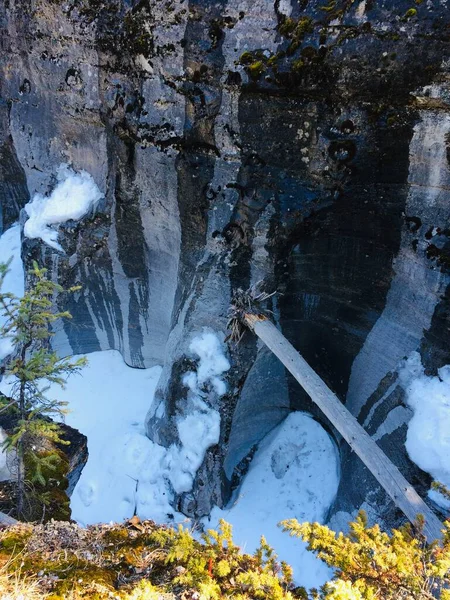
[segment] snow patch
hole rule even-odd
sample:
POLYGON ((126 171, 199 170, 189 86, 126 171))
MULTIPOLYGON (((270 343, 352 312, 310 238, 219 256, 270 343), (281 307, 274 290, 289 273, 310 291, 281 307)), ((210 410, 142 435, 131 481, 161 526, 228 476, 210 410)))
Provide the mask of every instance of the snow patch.
POLYGON ((314 419, 305 413, 297 412, 291 414, 261 442, 242 484, 229 508, 223 510, 214 508, 209 518, 202 520, 207 528, 217 527, 219 519, 223 518, 234 526, 234 540, 244 551, 253 552, 259 544, 262 533, 273 547, 281 560, 285 560, 293 567, 295 580, 298 585, 318 588, 331 578, 332 572, 326 565, 306 549, 306 544, 283 533, 277 525, 283 519, 296 518, 300 521, 324 521, 337 492, 339 480, 339 462, 335 446, 328 434, 314 419))
MULTIPOLYGON (((407 402, 414 412, 413 416, 408 425, 408 430, 405 445, 410 458, 423 470, 429 473, 436 480, 450 488, 450 365, 445 366, 438 370, 438 376, 430 377, 425 375, 420 356, 417 352, 413 352, 399 372, 400 383, 405 389, 407 402)), ((444 507, 448 504, 438 492, 430 491, 428 495, 444 507)))
POLYGON ((166 456, 169 479, 176 493, 189 492, 192 488, 194 476, 201 465, 207 449, 218 443, 220 434, 220 416, 217 411, 208 407, 206 403, 198 398, 194 404, 192 412, 177 422, 177 430, 182 447, 171 445, 166 456))
POLYGON ((192 372, 186 373, 183 379, 183 383, 198 395, 201 395, 200 388, 205 385, 210 384, 219 396, 226 394, 226 385, 220 377, 223 373, 229 370, 230 366, 229 362, 224 355, 222 351, 220 342, 216 335, 205 330, 202 334, 194 338, 190 344, 189 349, 192 354, 200 359, 196 373, 192 372))
MULTIPOLYGON (((226 392, 226 385, 221 377, 230 367, 218 338, 213 332, 205 330, 192 340, 189 349, 197 363, 196 370, 185 374, 183 381, 189 392, 182 412, 176 422, 180 443, 163 448, 146 437, 144 424, 147 412, 152 403, 161 368, 137 369, 128 367, 119 352, 113 350, 90 353, 88 366, 78 375, 69 378, 64 389, 51 384, 46 395, 67 402, 70 412, 65 419, 67 423, 87 436, 89 457, 71 498, 72 518, 84 525, 111 521, 120 522, 131 517, 136 513, 141 517, 163 522, 173 519, 184 521, 186 516, 174 512, 171 503, 175 494, 190 491, 197 471, 203 461, 207 449, 220 441, 220 413, 209 406, 209 402, 226 392)), ((0 238, 0 261, 6 262, 13 252, 14 258, 10 266, 11 272, 6 276, 4 289, 22 297, 24 291, 24 276, 20 253, 20 227, 14 226, 0 238)), ((14 381, 13 376, 0 381, 0 390, 7 394, 14 381)), ((12 349, 7 338, 0 341, 0 350, 7 355, 12 349)), ((0 468, 6 458, 0 454, 0 468)))
MULTIPOLYGON (((9 271, 5 277, 2 292, 4 293, 8 292, 13 294, 18 297, 22 297, 24 293, 24 271, 21 256, 21 243, 20 228, 19 224, 15 224, 0 236, 0 263, 7 263, 9 259, 12 259, 9 266, 9 271)), ((0 337, 0 360, 2 360, 12 352, 13 348, 9 337, 0 337)), ((4 325, 7 318, 0 314, 0 328, 4 325)))
POLYGON ((187 404, 176 424, 181 443, 165 448, 151 441, 145 434, 145 418, 153 397, 162 368, 134 369, 127 366, 118 352, 113 350, 93 353, 88 356, 89 364, 78 377, 70 378, 64 391, 50 389, 61 399, 68 402, 71 411, 65 421, 86 435, 88 439, 89 458, 71 498, 72 518, 84 525, 111 521, 120 522, 134 515, 164 523, 173 520, 184 521, 187 517, 174 511, 172 505, 174 494, 191 490, 196 472, 203 461, 207 449, 219 441, 220 429, 220 417, 218 412, 208 406, 207 400, 211 390, 216 390, 219 383, 225 390, 225 383, 219 378, 230 366, 224 355, 216 335, 205 331, 191 342, 190 350, 198 359, 197 371, 191 373, 187 404))
POLYGON ((182 382, 188 389, 187 403, 182 414, 176 423, 180 444, 172 444, 167 450, 151 441, 156 459, 141 474, 139 481, 137 514, 143 518, 166 521, 168 512, 174 514, 169 504, 174 492, 179 494, 191 490, 196 472, 202 463, 207 449, 218 443, 220 435, 220 412, 208 406, 213 394, 220 397, 226 392, 226 384, 220 377, 230 368, 230 364, 224 355, 221 344, 215 333, 205 330, 194 338, 188 349, 198 361, 196 371, 190 371, 183 376, 182 382))
POLYGON ((95 206, 103 195, 90 174, 83 170, 77 173, 66 164, 62 164, 58 169, 57 176, 58 183, 49 197, 36 193, 33 199, 24 207, 29 217, 24 227, 24 235, 29 238, 39 238, 54 249, 62 251, 62 248, 58 242, 58 231, 50 227, 54 225, 58 225, 71 220, 80 220, 95 206))
POLYGON ((290 17, 292 13, 293 9, 291 0, 280 0, 278 8, 278 11, 287 17, 290 17))
MULTIPOLYGON (((120 521, 133 516, 136 502, 135 495, 139 470, 146 461, 145 451, 150 440, 145 436, 144 423, 147 410, 152 400, 161 369, 157 366, 150 369, 135 369, 128 367, 117 350, 90 353, 89 364, 80 373, 68 379, 65 389, 52 384, 46 393, 49 397, 68 402, 69 413, 65 419, 66 423, 87 436, 89 457, 71 498, 72 518, 84 525, 99 522, 120 521)), ((1 381, 0 390, 6 393, 14 381, 11 377, 1 381)))
POLYGON ((362 21, 364 18, 366 10, 366 0, 362 0, 356 9, 355 14, 355 16, 358 21, 362 21))
POLYGON ((441 493, 437 490, 433 489, 430 489, 428 493, 428 497, 434 502, 442 508, 450 513, 450 499, 441 493))

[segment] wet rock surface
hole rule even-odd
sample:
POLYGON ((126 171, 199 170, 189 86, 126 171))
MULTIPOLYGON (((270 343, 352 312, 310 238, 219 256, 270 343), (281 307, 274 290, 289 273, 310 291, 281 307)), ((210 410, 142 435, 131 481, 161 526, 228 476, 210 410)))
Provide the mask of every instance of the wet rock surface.
MULTIPOLYGON (((186 392, 182 384, 191 338, 205 326, 225 334, 228 307, 235 288, 245 289, 263 278, 267 289, 283 292, 269 306, 284 333, 422 493, 430 481, 407 458, 403 445, 409 413, 394 374, 400 360, 417 349, 429 373, 450 362, 448 339, 449 316, 450 140, 449 53, 450 20, 445 2, 398 0, 301 0, 220 0, 113 0, 59 0, 35 2, 8 0, 0 8, 2 55, 0 178, 3 228, 13 222, 30 195, 51 191, 61 161, 89 172, 105 195, 95 214, 60 227, 61 254, 35 240, 24 240, 24 260, 40 259, 63 285, 82 283, 82 292, 62 304, 75 316, 55 336, 55 345, 62 354, 117 348, 135 368, 164 364, 156 405, 148 420, 148 435, 167 445, 175 438, 173 419, 186 392)), ((320 421, 324 420, 300 388, 246 335, 238 346, 230 345, 229 393, 220 400, 222 436, 218 446, 210 450, 198 474, 193 493, 179 501, 188 513, 206 515, 213 503, 223 504, 244 470, 246 454, 291 410, 310 410, 320 421)), ((342 516, 363 505, 392 525, 399 517, 358 459, 336 437, 342 456, 342 478, 334 512, 342 516)))

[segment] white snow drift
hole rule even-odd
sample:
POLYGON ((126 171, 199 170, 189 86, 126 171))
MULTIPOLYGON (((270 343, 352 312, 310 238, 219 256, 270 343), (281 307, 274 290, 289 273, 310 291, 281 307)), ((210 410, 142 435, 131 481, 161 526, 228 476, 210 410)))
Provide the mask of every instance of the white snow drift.
MULTIPOLYGON (((89 364, 79 375, 71 377, 63 390, 53 384, 46 394, 67 402, 71 412, 66 416, 66 423, 87 435, 89 458, 71 498, 72 517, 83 525, 112 521, 121 522, 137 513, 140 517, 163 522, 170 520, 169 514, 178 521, 186 520, 184 515, 175 513, 170 503, 174 493, 191 491, 194 478, 208 448, 219 441, 220 429, 219 412, 209 407, 207 401, 212 389, 225 393, 227 387, 220 377, 230 366, 214 333, 205 331, 193 339, 189 349, 198 360, 198 371, 188 373, 189 389, 187 402, 183 414, 178 418, 177 425, 180 442, 165 448, 151 441, 145 434, 144 426, 147 410, 152 403, 161 368, 134 369, 127 366, 117 351, 94 352, 89 355, 89 364)), ((14 380, 10 378, 0 382, 0 389, 6 393, 14 380)))
POLYGON ((234 526, 234 539, 245 551, 252 552, 257 548, 262 533, 281 559, 286 561, 294 568, 294 577, 297 584, 317 588, 324 584, 331 576, 331 570, 306 549, 306 544, 282 532, 276 524, 285 519, 296 518, 300 521, 318 521, 323 523, 337 492, 339 480, 339 463, 334 443, 321 425, 306 413, 296 412, 291 414, 275 430, 266 436, 255 455, 231 508, 225 510, 213 509, 211 517, 203 520, 207 527, 217 527, 219 519, 223 518, 234 526))
MULTIPOLYGON (((408 431, 405 445, 411 459, 423 470, 431 474, 433 478, 450 487, 450 365, 445 366, 438 370, 438 376, 431 377, 425 376, 419 353, 413 352, 400 372, 400 380, 406 391, 406 400, 415 413, 408 425, 408 431)), ((450 504, 438 493, 432 491, 428 494, 437 502, 450 508, 450 504)))
MULTIPOLYGON (((205 331, 193 339, 189 347, 190 352, 198 359, 196 372, 187 372, 183 378, 184 385, 189 388, 187 403, 184 409, 184 414, 178 418, 177 427, 180 444, 172 444, 167 450, 148 440, 149 450, 153 457, 143 469, 140 475, 137 493, 137 512, 141 517, 167 522, 167 514, 173 513, 170 503, 173 490, 178 493, 186 492, 192 489, 195 474, 203 461, 207 449, 219 441, 220 431, 220 416, 217 410, 210 407, 207 401, 214 397, 213 392, 219 397, 227 391, 225 383, 220 376, 229 369, 230 365, 224 354, 219 340, 213 332, 205 331)), ((185 519, 182 515, 176 515, 179 520, 185 519)))
POLYGON ((178 493, 190 491, 197 470, 201 464, 207 449, 219 441, 220 417, 218 412, 210 408, 206 402, 206 389, 212 385, 226 385, 219 377, 229 366, 216 335, 206 331, 192 340, 190 350, 199 360, 197 371, 189 374, 191 383, 185 414, 177 422, 180 443, 165 448, 153 442, 145 435, 144 424, 147 411, 152 402, 156 385, 161 371, 160 366, 145 370, 128 368, 116 351, 89 354, 89 370, 83 370, 83 377, 69 380, 67 388, 60 397, 68 402, 73 412, 68 415, 66 422, 88 436, 89 459, 72 497, 71 504, 73 518, 83 524, 88 524, 113 520, 120 522, 136 513, 143 518, 150 518, 160 522, 168 522, 170 514, 180 521, 186 517, 175 513, 170 503, 174 491, 178 493))
POLYGON ((24 208, 29 216, 24 228, 24 235, 29 238, 39 238, 56 250, 62 250, 58 241, 58 232, 50 226, 61 224, 70 220, 80 220, 95 206, 103 195, 90 174, 82 170, 78 174, 67 165, 61 164, 57 172, 58 183, 49 197, 36 193, 33 198, 24 208))

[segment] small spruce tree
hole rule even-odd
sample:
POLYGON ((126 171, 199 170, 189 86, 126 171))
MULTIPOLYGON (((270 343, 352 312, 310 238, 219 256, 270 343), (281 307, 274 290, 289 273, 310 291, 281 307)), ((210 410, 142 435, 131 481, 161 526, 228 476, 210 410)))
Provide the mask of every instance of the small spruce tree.
MULTIPOLYGON (((46 485, 45 475, 57 468, 62 459, 56 445, 69 444, 61 438, 61 427, 50 418, 64 415, 67 402, 49 397, 50 384, 56 384, 64 388, 67 378, 81 369, 87 362, 85 358, 74 360, 70 357, 60 359, 50 347, 49 341, 52 335, 51 326, 56 320, 72 318, 68 311, 61 312, 54 310, 54 296, 56 292, 76 292, 80 287, 66 289, 46 278, 46 269, 39 268, 35 261, 30 274, 30 286, 22 298, 2 290, 9 263, 0 265, 0 310, 5 318, 5 323, 0 329, 1 338, 8 338, 13 349, 4 366, 4 374, 13 378, 9 397, 0 396, 0 413, 7 410, 15 412, 16 424, 4 443, 4 450, 14 450, 17 458, 17 514, 19 518, 24 517, 24 501, 26 494, 26 483, 37 484, 42 488, 46 485)), ((43 492, 38 499, 45 504, 46 496, 43 492)))
POLYGON ((416 523, 415 530, 409 524, 401 528, 392 530, 392 535, 382 531, 378 525, 369 528, 365 514, 362 510, 351 524, 349 534, 336 533, 327 527, 316 523, 299 523, 295 518, 284 521, 280 524, 284 530, 308 543, 308 550, 312 551, 329 566, 335 569, 333 580, 329 582, 319 591, 313 591, 310 597, 315 600, 432 600, 437 597, 443 600, 450 600, 450 522, 443 523, 443 538, 441 543, 436 541, 428 545, 421 531, 423 523, 416 523))

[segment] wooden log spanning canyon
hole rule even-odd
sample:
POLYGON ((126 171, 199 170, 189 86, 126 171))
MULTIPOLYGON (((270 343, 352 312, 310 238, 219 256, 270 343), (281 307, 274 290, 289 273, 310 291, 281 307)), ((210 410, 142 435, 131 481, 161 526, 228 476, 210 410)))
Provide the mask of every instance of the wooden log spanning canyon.
POLYGON ((277 357, 300 384, 363 462, 396 505, 413 524, 421 514, 424 518, 425 523, 423 532, 428 542, 441 539, 443 526, 441 522, 376 443, 346 408, 339 399, 269 319, 262 315, 245 313, 243 319, 245 323, 277 357))

